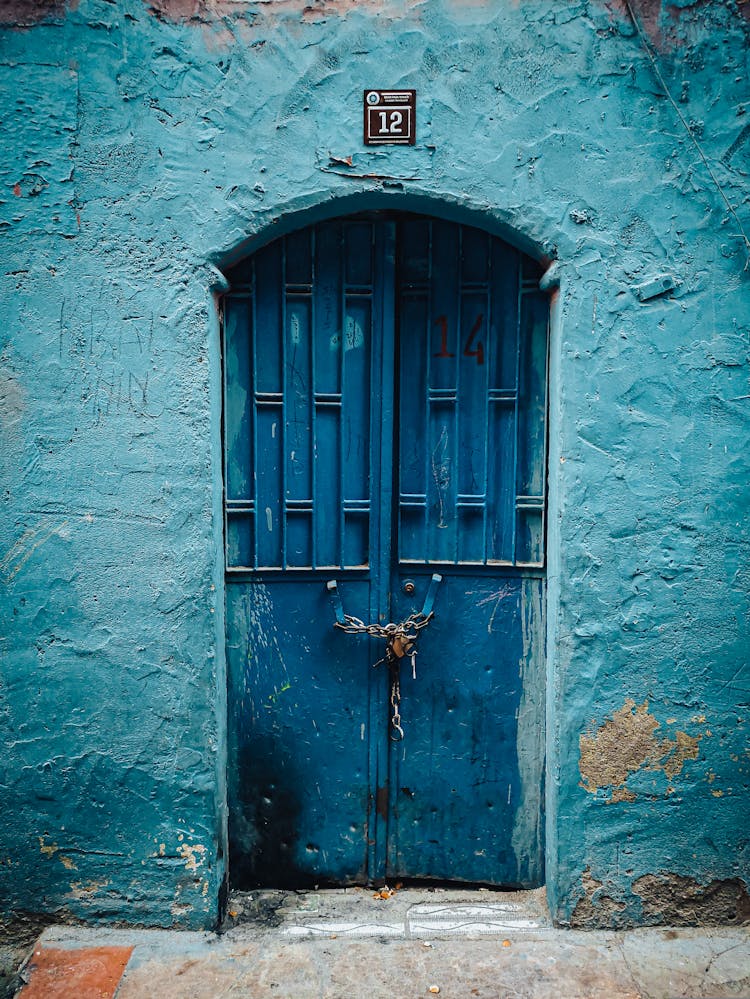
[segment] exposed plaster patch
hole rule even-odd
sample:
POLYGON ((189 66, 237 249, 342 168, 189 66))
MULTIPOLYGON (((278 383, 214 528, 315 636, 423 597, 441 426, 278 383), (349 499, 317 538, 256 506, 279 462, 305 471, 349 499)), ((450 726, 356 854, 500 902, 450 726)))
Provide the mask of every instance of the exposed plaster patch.
POLYGON ((191 845, 183 843, 178 847, 177 852, 185 861, 185 866, 188 871, 193 872, 197 872, 198 868, 204 863, 205 859, 206 847, 201 844, 191 845))
POLYGON ((681 731, 676 732, 675 739, 656 739, 655 732, 661 725, 648 711, 648 700, 637 706, 632 699, 627 699, 625 705, 591 735, 581 735, 579 740, 580 752, 579 768, 582 779, 580 786, 592 794, 603 788, 611 788, 609 803, 636 800, 636 794, 626 787, 627 777, 640 770, 662 770, 670 781, 681 772, 685 761, 697 758, 699 737, 692 737, 681 731))
POLYGON ((674 925, 721 925, 750 923, 750 897, 745 882, 739 878, 712 881, 706 885, 701 885, 695 879, 672 873, 646 874, 633 882, 632 891, 641 898, 644 922, 674 925))
POLYGON ((71 888, 70 895, 77 900, 84 900, 89 899, 110 884, 109 880, 98 881, 92 880, 87 882, 75 882, 71 884, 71 888))
MULTIPOLYGON (((685 761, 697 759, 698 755, 698 742, 702 736, 691 737, 684 732, 677 730, 674 744, 668 740, 663 740, 662 744, 668 757, 662 764, 662 768, 670 780, 681 772, 685 761)), ((710 735, 710 731, 705 734, 710 735)))
POLYGON ((47 844, 44 836, 39 836, 38 838, 40 846, 40 852, 47 857, 51 857, 58 852, 59 848, 56 843, 47 844))
MULTIPOLYGON (((57 843, 47 843, 44 836, 39 836, 40 852, 45 856, 50 858, 58 854, 60 849, 57 843)), ((72 859, 66 855, 60 854, 57 858, 67 870, 78 870, 78 867, 72 859)))
POLYGON ((621 928, 634 925, 668 925, 679 926, 736 925, 750 922, 750 896, 743 880, 739 878, 716 879, 704 886, 692 878, 669 872, 649 873, 634 880, 629 888, 609 886, 593 877, 588 867, 582 874, 581 883, 583 895, 577 903, 571 917, 570 926, 589 928, 621 928), (635 912, 626 900, 635 896, 640 902, 641 913, 635 912))
POLYGON ((610 926, 618 922, 617 915, 626 908, 625 903, 615 899, 603 889, 605 884, 592 876, 590 868, 586 868, 582 875, 582 884, 584 895, 577 903, 571 919, 571 926, 610 926))

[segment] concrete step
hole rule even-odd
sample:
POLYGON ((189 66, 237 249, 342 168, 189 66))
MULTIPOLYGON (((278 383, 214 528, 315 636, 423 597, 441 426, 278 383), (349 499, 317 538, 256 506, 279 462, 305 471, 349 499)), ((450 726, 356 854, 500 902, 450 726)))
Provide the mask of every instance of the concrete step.
POLYGON ((412 999, 437 995, 444 999, 672 999, 679 997, 750 999, 750 927, 574 931, 551 927, 542 891, 518 893, 411 888, 385 892, 364 888, 297 892, 258 891, 231 895, 227 927, 220 933, 52 925, 41 934, 25 972, 31 997, 49 999, 98 999, 103 995, 124 999, 412 999), (111 957, 118 949, 130 955, 120 980, 112 992, 111 957), (101 991, 96 992, 91 972, 101 956, 101 991), (51 991, 50 983, 63 986, 63 991, 51 991))

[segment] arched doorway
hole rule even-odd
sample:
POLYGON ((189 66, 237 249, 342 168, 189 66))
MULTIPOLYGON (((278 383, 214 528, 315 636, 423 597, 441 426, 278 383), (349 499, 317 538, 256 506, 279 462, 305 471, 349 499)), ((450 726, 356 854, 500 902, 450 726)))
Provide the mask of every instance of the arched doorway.
POLYGON ((391 877, 534 887, 543 881, 545 467, 548 301, 539 288, 540 264, 483 230, 430 217, 382 212, 334 219, 282 236, 230 269, 223 306, 226 582, 229 700, 230 877, 235 887, 360 883, 391 877), (434 575, 443 577, 434 596, 434 617, 419 635, 417 660, 400 659, 400 730, 393 725, 395 669, 372 665, 384 655, 384 641, 335 629, 329 582, 334 579, 346 613, 369 623, 400 622, 421 609, 434 575))

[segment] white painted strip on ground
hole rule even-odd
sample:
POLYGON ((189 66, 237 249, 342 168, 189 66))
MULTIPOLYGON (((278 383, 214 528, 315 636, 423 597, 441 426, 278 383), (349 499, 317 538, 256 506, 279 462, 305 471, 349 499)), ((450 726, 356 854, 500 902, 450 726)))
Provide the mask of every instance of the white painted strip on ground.
POLYGON ((412 936, 420 938, 439 935, 468 936, 506 935, 510 932, 542 930, 542 926, 537 922, 526 919, 492 918, 492 913, 482 912, 483 918, 466 918, 460 907, 454 908, 442 907, 437 911, 424 916, 411 912, 407 914, 404 922, 368 922, 324 920, 319 919, 283 927, 282 935, 296 937, 328 936, 357 937, 392 937, 407 938, 412 936))
POLYGON ((298 937, 323 936, 370 937, 406 937, 405 927, 403 923, 356 923, 352 922, 340 923, 328 921, 283 927, 281 935, 298 937))
POLYGON ((528 921, 487 922, 475 921, 446 921, 436 922, 409 922, 409 932, 411 936, 456 935, 460 936, 475 935, 504 935, 510 932, 522 930, 540 930, 541 928, 538 924, 528 921))
POLYGON ((501 904, 457 904, 453 905, 427 904, 414 904, 409 911, 421 915, 436 915, 444 913, 451 915, 460 915, 466 917, 486 917, 503 916, 509 913, 522 911, 520 906, 501 904))

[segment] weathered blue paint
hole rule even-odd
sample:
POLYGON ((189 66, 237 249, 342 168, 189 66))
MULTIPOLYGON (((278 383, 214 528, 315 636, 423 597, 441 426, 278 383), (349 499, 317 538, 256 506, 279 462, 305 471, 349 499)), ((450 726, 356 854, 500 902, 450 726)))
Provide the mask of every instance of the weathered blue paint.
POLYGON ((230 713, 230 864, 235 885, 361 882, 396 877, 537 886, 543 871, 541 809, 544 757, 543 594, 548 309, 538 264, 480 230, 428 217, 357 217, 323 223, 276 240, 227 272, 231 292, 224 298, 227 585, 230 713), (435 600, 435 585, 442 579, 436 618, 419 638, 419 674, 406 656, 401 670, 404 725, 391 732, 391 685, 370 667, 386 654, 382 643, 331 632, 334 618, 344 623, 342 593, 354 617, 375 623, 401 622, 435 600), (517 746, 521 698, 526 704, 521 726, 534 732, 533 749, 517 746), (325 613, 333 573, 340 579, 334 614, 325 613))
POLYGON ((7 748, 3 758, 2 883, 8 906, 155 923, 207 924, 216 917, 223 860, 224 671, 218 476, 218 350, 212 293, 222 266, 273 236, 324 218, 381 207, 425 212, 483 226, 537 256, 558 259, 552 329, 549 488, 547 882, 556 919, 605 924, 663 920, 671 888, 696 899, 694 919, 727 918, 709 899, 743 891, 747 881, 748 543, 748 168, 746 4, 631 0, 637 27, 622 4, 543 2, 301 4, 82 0, 73 10, 60 3, 4 4, 0 61, 2 282, 2 712, 7 748), (369 85, 417 87, 419 112, 416 148, 366 151, 361 147, 361 93, 369 85), (666 275, 675 286, 660 296, 647 290, 666 275))

